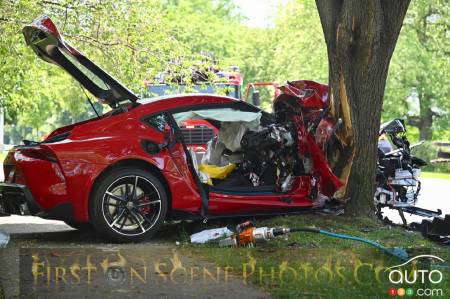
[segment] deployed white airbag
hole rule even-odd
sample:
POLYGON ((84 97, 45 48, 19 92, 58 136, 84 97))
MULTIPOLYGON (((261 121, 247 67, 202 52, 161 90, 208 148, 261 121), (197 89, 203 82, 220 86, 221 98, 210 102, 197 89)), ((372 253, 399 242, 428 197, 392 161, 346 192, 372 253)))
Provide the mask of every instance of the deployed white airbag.
POLYGON ((259 125, 260 120, 261 116, 261 112, 246 112, 233 109, 229 108, 221 108, 219 109, 214 109, 196 110, 178 113, 173 114, 175 121, 179 124, 184 121, 189 119, 196 120, 200 120, 207 119, 216 120, 222 122, 245 122, 249 123, 251 122, 255 122, 259 125))
POLYGON ((224 144, 226 148, 233 152, 235 152, 241 149, 241 141, 244 134, 247 130, 257 130, 259 127, 259 119, 249 122, 241 122, 243 121, 235 122, 226 122, 222 123, 221 127, 218 133, 218 140, 224 144))
POLYGON ((221 127, 218 134, 218 140, 225 145, 225 147, 233 152, 237 151, 241 149, 241 145, 240 145, 242 137, 247 130, 257 130, 259 126, 262 113, 260 112, 246 112, 237 110, 230 108, 221 108, 217 109, 196 110, 178 113, 173 115, 176 122, 179 124, 184 121, 189 119, 194 120, 204 120, 206 119, 220 121, 221 123, 221 127))
POLYGON ((201 161, 202 164, 224 166, 228 165, 230 163, 224 158, 223 153, 225 149, 225 145, 221 142, 218 141, 217 138, 212 138, 207 144, 207 150, 201 161))

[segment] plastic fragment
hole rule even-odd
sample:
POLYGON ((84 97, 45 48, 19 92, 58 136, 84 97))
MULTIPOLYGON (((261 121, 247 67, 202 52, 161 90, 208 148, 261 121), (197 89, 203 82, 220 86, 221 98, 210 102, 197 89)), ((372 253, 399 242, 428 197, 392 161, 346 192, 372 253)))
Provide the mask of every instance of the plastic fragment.
POLYGON ((223 228, 218 228, 206 230, 193 234, 190 237, 191 243, 203 244, 205 243, 223 238, 229 237, 233 232, 226 227, 221 227, 223 228))
POLYGON ((10 239, 10 238, 9 234, 5 231, 4 230, 0 230, 0 248, 5 248, 8 243, 10 239))

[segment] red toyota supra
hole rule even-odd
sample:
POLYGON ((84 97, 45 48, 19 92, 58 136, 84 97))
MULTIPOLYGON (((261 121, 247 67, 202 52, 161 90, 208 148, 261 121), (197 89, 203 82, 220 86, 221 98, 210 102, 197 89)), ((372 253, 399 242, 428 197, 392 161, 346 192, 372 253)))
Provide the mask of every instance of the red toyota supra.
POLYGON ((272 113, 264 112, 259 108, 243 101, 221 95, 188 94, 141 99, 65 41, 50 18, 43 16, 22 29, 26 42, 39 57, 62 68, 98 99, 109 104, 112 109, 107 113, 96 118, 59 128, 39 142, 27 141, 11 150, 4 161, 5 182, 0 183, 0 215, 34 215, 49 219, 62 220, 75 227, 89 223, 98 231, 115 241, 136 241, 152 236, 165 221, 175 219, 201 219, 227 216, 289 213, 317 206, 322 198, 328 198, 343 185, 332 172, 323 153, 333 129, 332 121, 328 117, 328 86, 311 81, 289 82, 281 88, 282 94, 274 100, 272 113), (186 122, 201 120, 198 126, 186 126, 186 122))

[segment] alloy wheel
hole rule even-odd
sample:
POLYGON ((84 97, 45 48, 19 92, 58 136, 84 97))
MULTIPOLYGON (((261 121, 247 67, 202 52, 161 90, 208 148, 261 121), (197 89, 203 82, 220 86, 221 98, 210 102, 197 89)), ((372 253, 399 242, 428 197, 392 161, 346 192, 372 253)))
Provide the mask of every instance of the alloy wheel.
POLYGON ((128 236, 134 236, 143 234, 150 230, 157 222, 161 213, 161 198, 157 188, 154 185, 154 184, 144 177, 136 175, 120 177, 107 187, 102 200, 102 207, 103 217, 111 229, 120 234, 128 236))

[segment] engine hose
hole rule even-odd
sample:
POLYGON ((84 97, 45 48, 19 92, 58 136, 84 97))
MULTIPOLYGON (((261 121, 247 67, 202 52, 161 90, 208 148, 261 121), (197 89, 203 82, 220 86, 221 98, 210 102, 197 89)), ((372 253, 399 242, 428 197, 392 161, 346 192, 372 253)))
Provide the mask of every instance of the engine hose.
POLYGON ((406 251, 402 248, 394 247, 396 248, 388 248, 374 241, 359 237, 342 234, 335 233, 328 231, 316 228, 306 227, 301 228, 293 228, 288 230, 291 232, 306 232, 317 233, 325 235, 336 238, 345 239, 365 243, 371 246, 381 250, 389 254, 402 260, 408 260, 408 255, 406 251))

